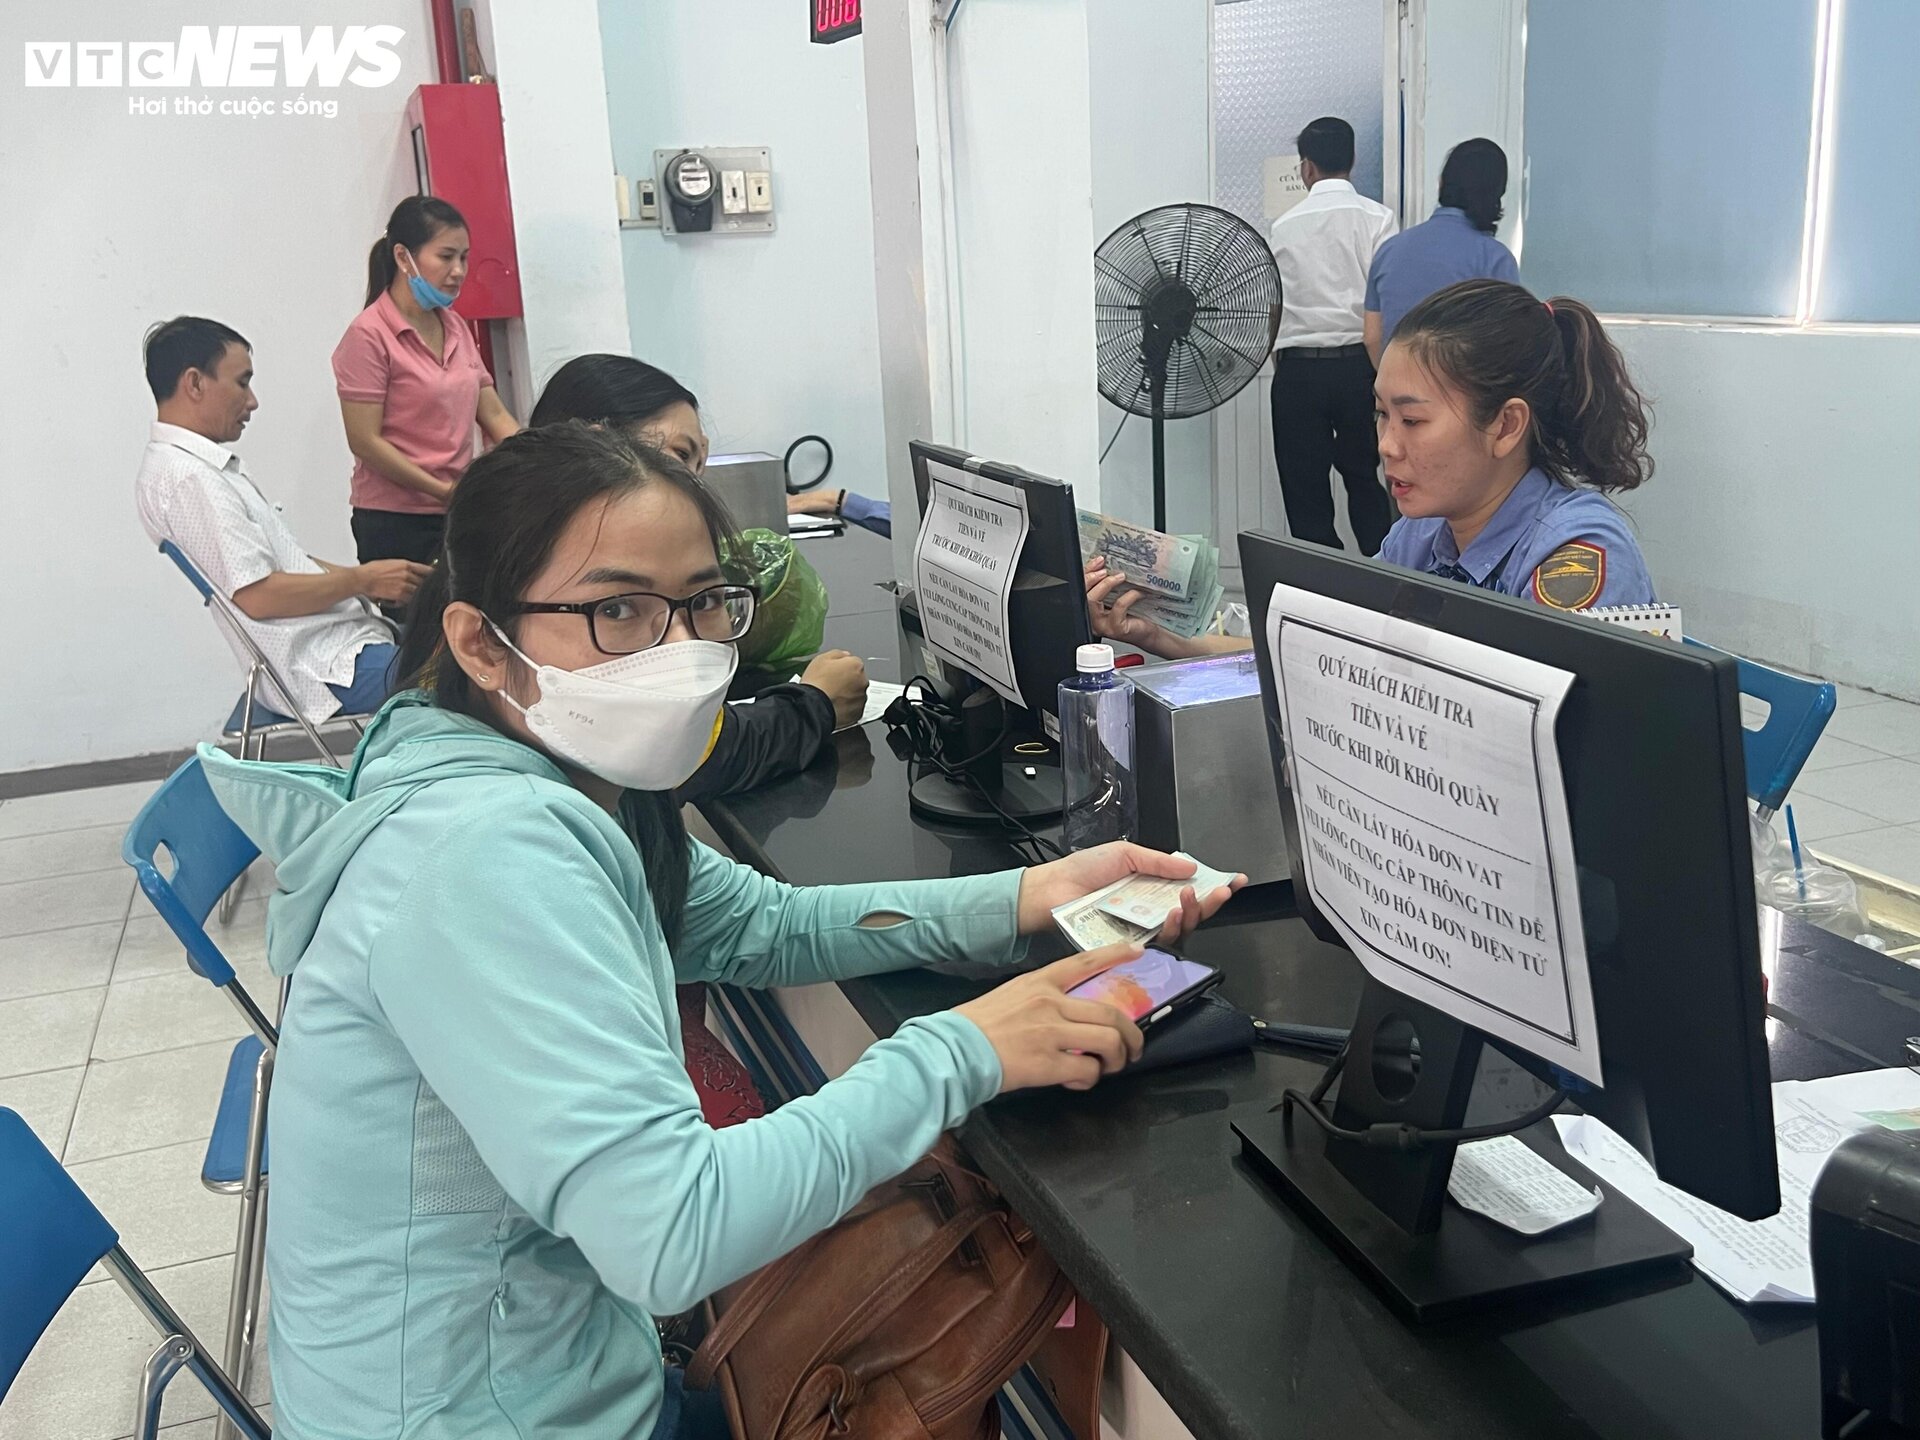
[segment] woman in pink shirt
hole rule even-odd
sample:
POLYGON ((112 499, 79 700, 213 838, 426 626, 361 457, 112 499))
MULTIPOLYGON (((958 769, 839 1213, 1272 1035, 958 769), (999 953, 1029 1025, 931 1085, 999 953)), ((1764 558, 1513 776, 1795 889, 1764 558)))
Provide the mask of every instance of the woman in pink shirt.
POLYGON ((476 423, 495 444, 521 428, 502 404, 467 324, 449 310, 466 276, 470 243, 464 217, 444 200, 412 195, 397 205, 370 255, 367 305, 351 324, 331 357, 348 443, 355 460, 351 481, 352 526, 361 563, 396 558, 431 564, 439 557, 446 502, 474 455, 476 423))

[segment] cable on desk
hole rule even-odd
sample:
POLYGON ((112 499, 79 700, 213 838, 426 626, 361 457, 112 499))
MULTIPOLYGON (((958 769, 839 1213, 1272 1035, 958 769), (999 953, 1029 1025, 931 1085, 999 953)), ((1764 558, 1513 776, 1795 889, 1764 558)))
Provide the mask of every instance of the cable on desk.
POLYGON ((1544 1102, 1520 1116, 1484 1125, 1446 1129, 1425 1129, 1406 1123, 1375 1123, 1359 1131, 1338 1126, 1322 1107, 1329 1091, 1344 1068, 1351 1050, 1350 1044, 1337 1054, 1310 1094, 1291 1088, 1286 1090, 1280 1103, 1271 1109, 1289 1112, 1298 1107, 1330 1136, 1374 1148, 1408 1151, 1439 1145, 1465 1143, 1517 1133, 1549 1117, 1569 1098, 1567 1090, 1557 1088, 1544 1102))
POLYGON ((894 748, 908 762, 911 782, 913 766, 931 766, 934 771, 969 790, 1000 819, 1012 845, 1028 864, 1043 864, 1049 856, 1062 859, 1066 852, 1058 845, 1006 811, 965 768, 997 752, 1007 736, 1007 720, 1003 710, 999 728, 989 742, 971 754, 956 758, 946 755, 947 734, 958 724, 949 707, 934 697, 937 693, 930 678, 916 673, 881 716, 894 748))

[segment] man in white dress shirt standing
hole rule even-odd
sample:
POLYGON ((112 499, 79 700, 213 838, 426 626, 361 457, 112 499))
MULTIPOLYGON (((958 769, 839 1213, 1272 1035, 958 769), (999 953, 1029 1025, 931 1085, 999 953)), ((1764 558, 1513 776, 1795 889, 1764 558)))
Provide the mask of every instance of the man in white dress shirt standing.
MULTIPOLYGON (((238 333, 214 320, 185 316, 153 326, 145 340, 145 372, 159 409, 135 486, 140 521, 151 540, 174 542, 212 587, 234 603, 248 632, 285 681, 304 716, 315 725, 338 713, 367 714, 386 697, 393 635, 364 602, 406 603, 430 567, 398 559, 348 567, 315 560, 299 545, 276 506, 264 498, 233 447, 258 404, 252 390, 253 364, 250 346, 238 333)), ((280 693, 268 686, 256 692, 255 723, 284 720, 280 693)), ((243 668, 252 659, 232 636, 227 638, 243 668)))
POLYGON ((1351 124, 1334 116, 1313 120, 1297 137, 1301 178, 1310 193, 1271 225, 1270 240, 1281 274, 1283 303, 1274 313, 1270 339, 1276 354, 1271 406, 1275 453, 1290 532, 1294 537, 1342 549, 1335 527, 1330 472, 1337 468, 1346 484, 1349 521, 1363 555, 1375 555, 1396 514, 1380 481, 1372 389, 1374 374, 1363 340, 1366 284, 1375 249, 1397 229, 1390 209, 1357 193, 1349 179, 1356 155, 1351 124))

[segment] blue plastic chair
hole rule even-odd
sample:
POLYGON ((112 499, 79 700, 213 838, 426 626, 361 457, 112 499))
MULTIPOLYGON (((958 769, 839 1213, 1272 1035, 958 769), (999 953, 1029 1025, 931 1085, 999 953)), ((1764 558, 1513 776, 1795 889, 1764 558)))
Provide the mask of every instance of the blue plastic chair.
POLYGON ((133 1434, 136 1440, 154 1440, 166 1385, 183 1368, 194 1374, 212 1395, 228 1423, 247 1440, 269 1440, 270 1430, 225 1370, 218 1366, 172 1307, 120 1247, 118 1235, 16 1112, 0 1107, 0 1296, 0 1399, 5 1396, 47 1326, 95 1263, 101 1263, 163 1340, 144 1365, 133 1434))
POLYGON ((150 902, 183 946, 191 969, 227 994, 253 1031, 234 1046, 203 1166, 202 1183, 216 1193, 237 1194, 241 1199, 225 1358, 228 1371, 243 1389, 247 1382, 258 1315, 266 1224, 267 1104, 278 1031, 243 986, 205 928, 206 917, 260 852, 217 803, 198 757, 182 765, 145 804, 128 831, 121 851, 150 902), (158 859, 163 850, 172 857, 172 874, 163 874, 158 859))
MULTIPOLYGON (((1735 656, 1740 693, 1764 701, 1770 710, 1758 729, 1743 727, 1743 746, 1748 792, 1764 821, 1780 808, 1837 707, 1837 689, 1830 683, 1808 680, 1735 656)), ((1689 637, 1685 643, 1716 654, 1727 653, 1689 637)))

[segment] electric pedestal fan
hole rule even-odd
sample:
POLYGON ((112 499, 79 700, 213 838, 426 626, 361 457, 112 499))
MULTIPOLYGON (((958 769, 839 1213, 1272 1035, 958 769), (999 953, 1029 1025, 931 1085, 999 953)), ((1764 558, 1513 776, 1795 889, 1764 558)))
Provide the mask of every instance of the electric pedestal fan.
POLYGON ((1166 530, 1164 420, 1198 416, 1226 402, 1253 378, 1265 362, 1270 313, 1281 301, 1281 281, 1272 253, 1258 231, 1234 214, 1210 205, 1186 203, 1154 208, 1123 223, 1095 249, 1098 388, 1117 408, 1152 419, 1154 528, 1166 530))

